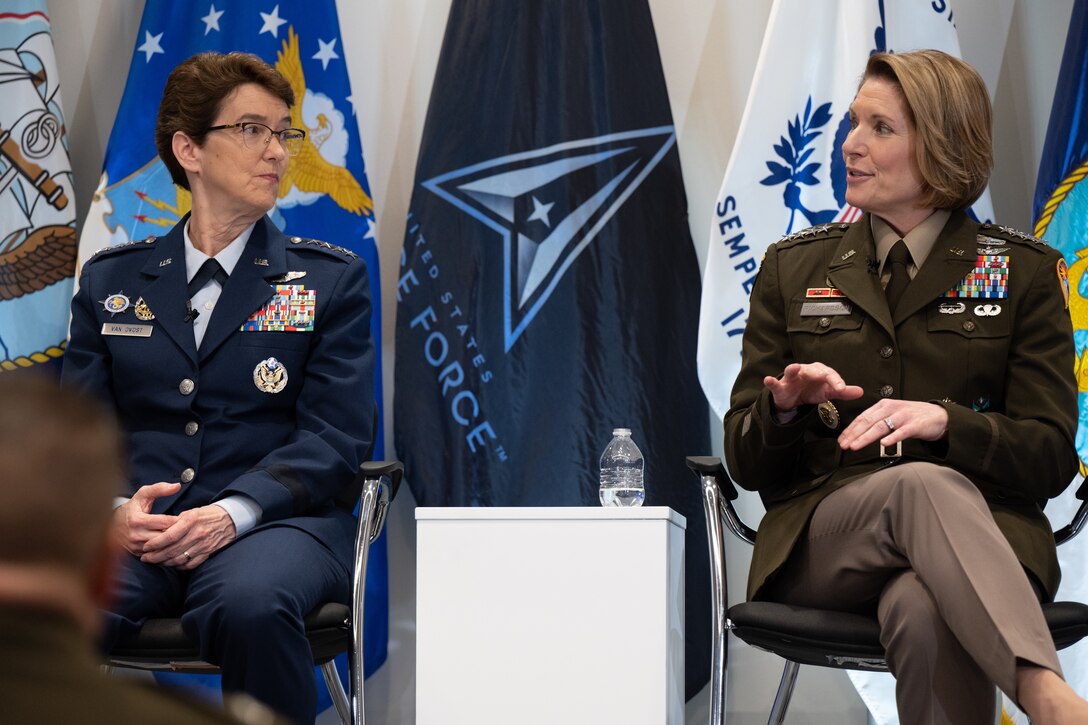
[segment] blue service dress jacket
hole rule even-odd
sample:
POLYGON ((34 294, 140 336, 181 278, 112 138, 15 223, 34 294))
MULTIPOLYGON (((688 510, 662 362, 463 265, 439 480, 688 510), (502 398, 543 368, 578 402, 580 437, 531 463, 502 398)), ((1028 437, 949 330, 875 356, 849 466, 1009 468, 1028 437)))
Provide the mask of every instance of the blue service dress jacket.
POLYGON ((156 500, 153 512, 175 514, 239 493, 252 498, 263 510, 258 528, 285 525, 307 531, 349 564, 355 527, 350 513, 355 475, 372 442, 374 350, 370 332, 371 307, 366 266, 353 252, 326 243, 282 234, 266 216, 258 221, 239 261, 223 288, 198 351, 189 320, 183 230, 187 216, 164 237, 110 247, 85 262, 73 303, 70 339, 63 364, 63 381, 105 398, 116 410, 126 433, 130 466, 125 497, 143 485, 164 481, 184 484, 177 495, 156 500))

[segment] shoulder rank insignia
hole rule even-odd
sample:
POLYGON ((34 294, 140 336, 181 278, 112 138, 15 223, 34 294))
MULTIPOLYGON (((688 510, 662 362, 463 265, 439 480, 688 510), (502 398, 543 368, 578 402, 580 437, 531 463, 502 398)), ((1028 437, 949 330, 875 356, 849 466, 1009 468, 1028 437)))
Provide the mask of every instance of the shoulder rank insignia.
POLYGON ((152 244, 158 240, 156 236, 150 236, 142 240, 136 240, 107 246, 99 249, 89 259, 93 259, 101 255, 111 253, 115 251, 132 248, 138 245, 147 244, 152 244))
POLYGON ((358 258, 356 254, 350 250, 324 241, 298 237, 290 237, 290 243, 297 245, 303 244, 325 249, 339 253, 352 259, 358 258))
POLYGON ((968 273, 955 287, 945 293, 944 297, 957 298, 1008 298, 1008 280, 1010 264, 1008 255, 996 255, 982 254, 977 256, 974 269, 968 273))

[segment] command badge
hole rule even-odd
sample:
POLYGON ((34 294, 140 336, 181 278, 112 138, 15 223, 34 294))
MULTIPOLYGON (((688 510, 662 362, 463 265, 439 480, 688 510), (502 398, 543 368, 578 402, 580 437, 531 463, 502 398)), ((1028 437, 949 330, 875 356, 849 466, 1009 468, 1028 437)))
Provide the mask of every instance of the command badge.
POLYGON ((273 356, 260 362, 254 370, 253 375, 254 384, 260 391, 273 394, 281 392, 285 387, 288 381, 288 374, 285 367, 273 356))
POLYGON ((122 292, 111 294, 106 299, 101 302, 105 311, 111 314, 111 317, 115 315, 123 312, 128 309, 130 305, 130 301, 128 297, 124 295, 122 290, 122 292))

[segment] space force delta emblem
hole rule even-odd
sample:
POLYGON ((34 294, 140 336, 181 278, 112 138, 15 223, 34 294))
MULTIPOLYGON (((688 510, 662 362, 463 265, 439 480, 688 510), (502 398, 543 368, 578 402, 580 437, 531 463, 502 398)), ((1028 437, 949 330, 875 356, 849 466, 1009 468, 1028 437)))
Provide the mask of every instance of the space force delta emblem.
POLYGON ((502 290, 495 290, 496 298, 503 299, 504 350, 508 351, 546 302, 563 275, 675 144, 675 129, 670 125, 599 136, 495 158, 445 173, 423 182, 422 186, 497 233, 503 249, 502 290))

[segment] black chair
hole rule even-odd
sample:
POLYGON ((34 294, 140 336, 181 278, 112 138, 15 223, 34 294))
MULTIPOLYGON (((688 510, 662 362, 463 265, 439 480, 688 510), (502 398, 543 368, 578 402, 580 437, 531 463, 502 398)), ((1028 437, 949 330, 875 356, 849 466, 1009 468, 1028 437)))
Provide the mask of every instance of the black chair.
MULTIPOLYGON (((403 464, 394 462, 367 462, 362 465, 353 488, 358 491, 358 527, 355 546, 352 604, 324 603, 305 618, 306 632, 310 643, 315 665, 319 666, 342 724, 363 725, 365 721, 363 689, 363 627, 365 582, 369 547, 383 529, 389 505, 396 495, 403 472, 403 464), (342 652, 349 652, 350 694, 344 690, 334 660, 342 652)), ((219 673, 218 668, 201 660, 195 645, 183 632, 179 618, 148 619, 135 635, 119 642, 107 656, 108 667, 200 673, 219 673)))
MULTIPOLYGON (((757 532, 743 523, 733 505, 739 493, 717 457, 687 457, 687 466, 700 478, 707 523, 710 558, 712 609, 712 652, 710 725, 725 725, 727 634, 731 632, 749 645, 777 655, 787 660, 767 723, 777 725, 783 723, 801 664, 852 670, 887 671, 884 650, 879 640, 879 627, 875 617, 800 607, 770 602, 744 602, 728 607, 726 584, 726 563, 723 527, 750 544, 754 543, 757 532)), ((1088 605, 1074 602, 1043 603, 1043 612, 1057 649, 1064 649, 1088 635, 1088 605)), ((1084 482, 1075 494, 1081 503, 1071 523, 1054 533, 1057 543, 1061 544, 1076 536, 1088 518, 1088 482, 1084 482)))

